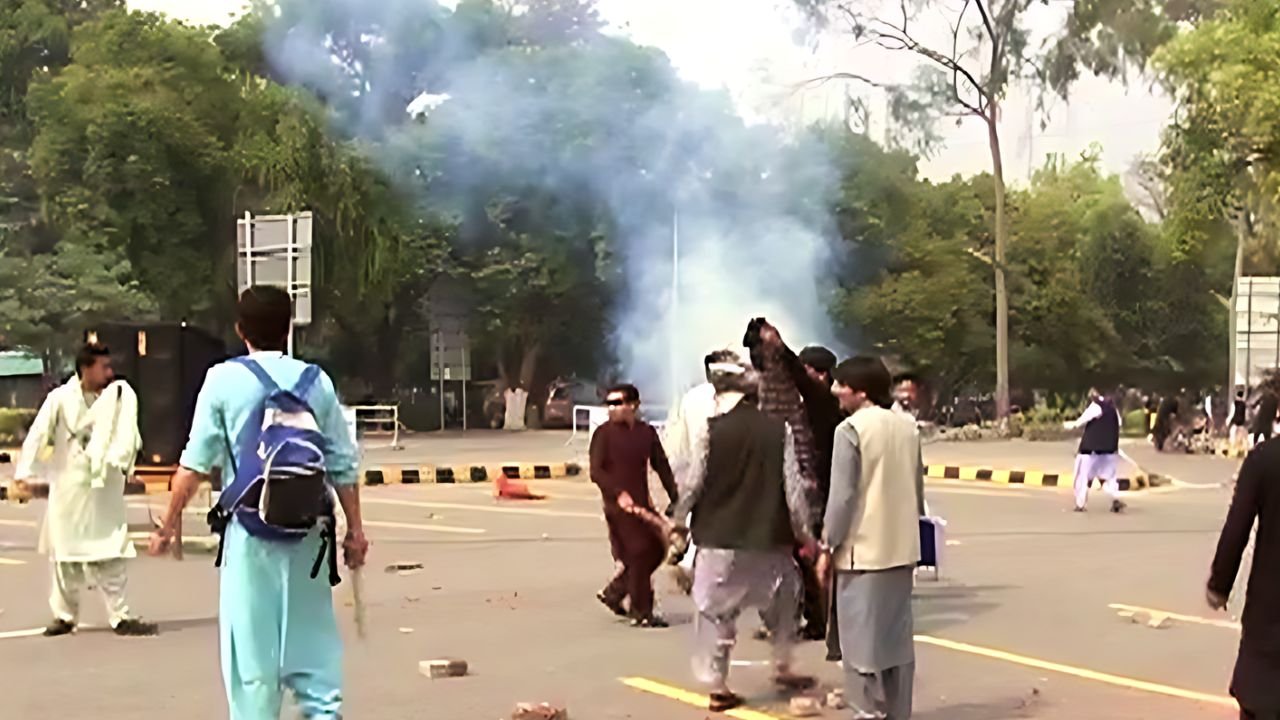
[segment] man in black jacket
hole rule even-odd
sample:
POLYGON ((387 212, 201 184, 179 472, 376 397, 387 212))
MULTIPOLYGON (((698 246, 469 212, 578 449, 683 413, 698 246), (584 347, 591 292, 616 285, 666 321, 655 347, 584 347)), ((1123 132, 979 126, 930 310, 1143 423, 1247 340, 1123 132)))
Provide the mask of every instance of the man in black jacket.
POLYGON ((1280 443, 1266 442, 1250 453, 1242 464, 1231 504, 1221 533, 1207 586, 1207 602, 1215 609, 1223 609, 1234 585, 1244 551, 1256 523, 1252 569, 1248 577, 1239 651, 1229 691, 1239 702, 1242 720, 1280 720, 1280 642, 1280 562, 1280 443))
MULTIPOLYGON (((770 351, 764 355, 779 359, 802 401, 804 414, 811 432, 813 456, 814 482, 807 493, 813 536, 820 536, 829 493, 832 458, 835 430, 845 416, 831 390, 831 371, 836 363, 836 356, 829 350, 820 346, 806 346, 798 355, 786 345, 776 327, 762 321, 759 340, 770 351)), ((800 564, 804 586, 802 609, 804 620, 801 637, 807 640, 821 640, 826 636, 828 614, 822 584, 813 567, 802 558, 797 558, 800 564)))
POLYGON ((1105 492, 1112 498, 1111 511, 1116 514, 1124 510, 1125 505, 1119 498, 1117 472, 1121 419, 1117 408, 1110 398, 1102 395, 1095 387, 1089 390, 1090 404, 1082 415, 1075 421, 1064 423, 1067 430, 1085 427, 1075 464, 1075 512, 1085 512, 1090 484, 1095 478, 1103 481, 1105 492))

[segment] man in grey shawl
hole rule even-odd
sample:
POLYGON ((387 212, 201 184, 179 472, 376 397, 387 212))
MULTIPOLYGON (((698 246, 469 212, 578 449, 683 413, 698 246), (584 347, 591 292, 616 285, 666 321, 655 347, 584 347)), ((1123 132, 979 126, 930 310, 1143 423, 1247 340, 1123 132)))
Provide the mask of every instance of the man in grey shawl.
POLYGON ((923 465, 917 428, 891 411, 891 374, 878 358, 856 357, 835 367, 833 392, 851 415, 837 429, 834 444, 830 494, 825 517, 820 574, 829 562, 836 572, 834 601, 847 684, 847 701, 860 718, 905 720, 911 716, 914 669, 913 626, 911 603, 914 569, 920 557, 919 519, 923 514, 923 465))
POLYGON ((738 617, 748 607, 757 607, 768 629, 773 648, 774 682, 785 691, 811 688, 814 679, 791 673, 801 586, 791 549, 800 541, 816 553, 816 543, 809 532, 805 486, 798 464, 792 430, 785 422, 762 413, 752 401, 760 383, 755 372, 737 364, 719 363, 711 367, 709 377, 716 392, 716 407, 706 432, 699 437, 690 472, 684 474, 675 518, 691 517, 692 538, 697 547, 692 594, 697 611, 694 669, 698 679, 710 687, 710 710, 720 713, 743 704, 742 698, 730 691, 727 682, 738 617))

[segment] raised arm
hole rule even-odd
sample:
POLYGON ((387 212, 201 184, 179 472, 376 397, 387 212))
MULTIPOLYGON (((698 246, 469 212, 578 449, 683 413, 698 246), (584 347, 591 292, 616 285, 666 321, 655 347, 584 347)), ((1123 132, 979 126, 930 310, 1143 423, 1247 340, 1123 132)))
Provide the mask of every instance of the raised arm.
POLYGON ((1080 417, 1075 420, 1064 423, 1065 429, 1075 429, 1081 427, 1102 416, 1102 408, 1097 402, 1091 402, 1080 417))

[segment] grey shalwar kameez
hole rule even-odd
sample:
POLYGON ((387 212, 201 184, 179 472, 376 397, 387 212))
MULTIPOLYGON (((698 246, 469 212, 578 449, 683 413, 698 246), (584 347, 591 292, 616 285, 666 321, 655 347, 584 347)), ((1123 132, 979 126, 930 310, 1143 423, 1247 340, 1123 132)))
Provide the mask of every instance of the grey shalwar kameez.
POLYGON ((919 517, 923 512, 923 466, 916 428, 887 409, 873 407, 861 409, 836 429, 831 488, 823 535, 834 550, 835 583, 834 604, 839 645, 847 680, 846 700, 859 718, 905 720, 911 716, 914 669, 913 625, 911 601, 915 565, 919 558, 919 517))
MULTIPOLYGON (((802 587, 798 569, 792 557, 790 543, 771 549, 750 549, 717 547, 713 544, 699 545, 694 564, 692 598, 696 608, 694 674, 714 692, 726 692, 731 653, 736 641, 737 618, 745 610, 756 606, 771 634, 775 667, 781 673, 789 672, 797 631, 797 619, 802 587)), ((788 425, 785 434, 782 469, 787 509, 792 533, 801 538, 809 538, 806 485, 797 461, 794 438, 788 425)), ((704 491, 711 440, 709 434, 702 434, 695 449, 691 471, 682 476, 676 517, 684 517, 696 509, 704 491)), ((728 413, 745 400, 739 392, 718 395, 716 415, 728 413)), ((695 524, 695 541, 702 542, 698 537, 695 524)))

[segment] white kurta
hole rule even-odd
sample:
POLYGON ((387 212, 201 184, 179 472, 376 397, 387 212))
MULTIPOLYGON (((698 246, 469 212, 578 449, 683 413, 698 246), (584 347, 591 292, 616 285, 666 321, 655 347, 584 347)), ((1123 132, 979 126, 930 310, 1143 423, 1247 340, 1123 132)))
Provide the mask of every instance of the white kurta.
POLYGON ((136 552, 129 539, 124 492, 126 477, 132 470, 132 456, 121 462, 121 448, 133 444, 135 454, 138 440, 136 404, 128 408, 134 393, 121 381, 108 387, 102 396, 112 408, 118 402, 125 411, 118 414, 90 412, 100 396, 84 392, 78 379, 74 378, 48 395, 29 431, 15 475, 16 479, 46 481, 50 486, 48 507, 40 539, 40 551, 49 553, 55 562, 93 562, 136 557, 136 552), (95 423, 113 423, 123 442, 94 440, 95 423), (91 444, 102 453, 91 462, 89 451, 91 444), (53 453, 43 458, 50 445, 53 453), (121 401, 126 392, 129 399, 121 401))

